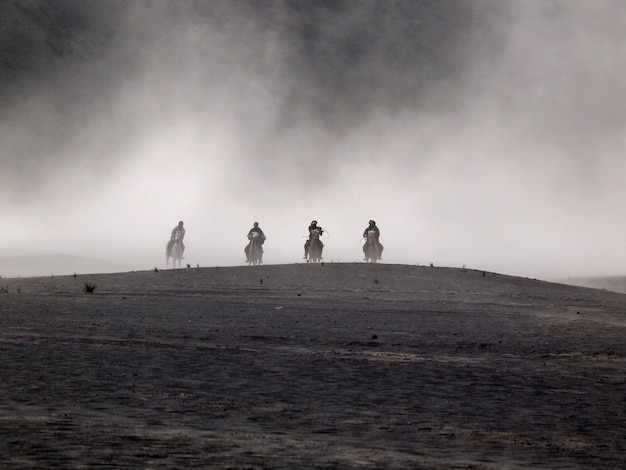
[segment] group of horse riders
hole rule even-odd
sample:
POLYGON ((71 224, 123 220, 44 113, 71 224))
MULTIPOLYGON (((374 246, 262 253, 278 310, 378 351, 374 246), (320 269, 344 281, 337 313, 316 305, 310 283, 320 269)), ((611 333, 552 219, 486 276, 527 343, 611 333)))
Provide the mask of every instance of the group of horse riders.
MULTIPOLYGON (((369 220, 369 223, 363 232, 363 236, 366 240, 363 249, 366 262, 370 257, 368 254, 368 249, 373 242, 378 247, 376 258, 371 261, 380 260, 384 246, 379 242, 380 232, 374 220, 369 220)), ((251 260, 250 253, 253 242, 258 242, 259 249, 258 262, 261 263, 263 251, 262 246, 267 238, 260 227, 258 222, 254 222, 253 226, 248 233, 247 237, 249 242, 244 251, 246 255, 246 262, 250 263, 256 260, 251 260)), ((322 227, 317 225, 317 221, 313 220, 308 228, 309 235, 307 240, 304 245, 304 255, 303 259, 309 260, 309 252, 313 239, 319 246, 319 254, 318 259, 322 259, 323 243, 319 239, 324 231, 322 227)), ((185 234, 185 230, 183 221, 179 221, 178 225, 174 227, 171 233, 171 237, 167 249, 169 254, 176 242, 180 242, 180 256, 181 260, 185 249, 183 241, 185 234)))

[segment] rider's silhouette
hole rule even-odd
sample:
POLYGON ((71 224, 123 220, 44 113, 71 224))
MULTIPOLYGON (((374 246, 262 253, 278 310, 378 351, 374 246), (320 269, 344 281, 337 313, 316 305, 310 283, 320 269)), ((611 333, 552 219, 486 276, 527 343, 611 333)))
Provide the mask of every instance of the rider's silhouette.
POLYGON ((178 225, 174 227, 171 233, 170 244, 171 247, 176 239, 179 239, 181 243, 182 250, 181 255, 184 253, 185 247, 183 240, 185 235, 185 229, 183 225, 183 221, 179 221, 178 225))
MULTIPOLYGON (((368 231, 374 231, 375 233, 376 241, 379 247, 379 253, 378 260, 382 259, 382 252, 384 248, 382 244, 380 243, 379 239, 380 235, 380 231, 376 224, 375 220, 370 220, 368 227, 366 227, 363 233, 363 237, 367 240, 368 231)), ((363 246, 363 252, 365 253, 367 248, 367 241, 363 246)))
MULTIPOLYGON (((246 262, 250 262, 249 254, 250 246, 251 248, 252 238, 254 233, 258 233, 261 238, 261 245, 263 245, 266 239, 266 237, 262 230, 259 226, 258 222, 254 222, 253 226, 248 233, 247 237, 250 241, 244 250, 246 255, 246 262)), ((258 261, 262 262, 263 249, 261 247, 261 259, 258 261)))
MULTIPOLYGON (((323 230, 321 226, 317 226, 317 221, 313 220, 308 228, 309 233, 309 237, 304 246, 304 255, 303 259, 307 259, 309 250, 311 243, 312 237, 312 233, 315 229, 319 231, 319 236, 323 235, 323 230)), ((321 253, 323 249, 323 243, 319 239, 320 247, 320 259, 321 257, 321 253)))

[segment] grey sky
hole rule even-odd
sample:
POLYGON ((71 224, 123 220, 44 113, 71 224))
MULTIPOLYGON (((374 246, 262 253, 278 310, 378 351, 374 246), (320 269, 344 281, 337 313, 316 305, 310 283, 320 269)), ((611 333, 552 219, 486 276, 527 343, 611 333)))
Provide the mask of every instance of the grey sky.
POLYGON ((56 90, 34 89, 11 109, 3 110, 0 131, 2 138, 4 222, 0 231, 0 249, 42 253, 51 251, 105 258, 129 256, 141 270, 163 263, 164 242, 179 219, 187 226, 187 261, 205 266, 242 263, 247 231, 257 219, 268 236, 265 259, 267 263, 300 262, 307 224, 316 218, 327 231, 325 261, 361 261, 360 236, 370 217, 379 223, 386 262, 463 266, 536 277, 623 274, 626 257, 619 248, 626 235, 622 205, 626 185, 624 168, 626 89, 626 4, 607 1, 462 2, 464 11, 448 9, 444 29, 417 23, 423 4, 414 2, 339 2, 340 10, 319 10, 313 19, 275 1, 269 13, 239 2, 194 21, 148 2, 132 2, 108 58, 85 69, 68 71, 69 87, 62 82, 56 90), (432 50, 419 52, 418 34, 427 34, 432 50))

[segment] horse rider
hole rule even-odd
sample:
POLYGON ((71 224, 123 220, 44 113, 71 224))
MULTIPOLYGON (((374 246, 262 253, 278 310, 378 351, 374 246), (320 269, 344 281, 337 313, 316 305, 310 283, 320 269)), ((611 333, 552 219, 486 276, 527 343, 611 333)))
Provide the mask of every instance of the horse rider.
MULTIPOLYGON (((321 226, 317 226, 317 221, 313 220, 308 228, 309 233, 309 237, 304 246, 304 250, 305 250, 303 259, 307 259, 309 250, 313 236, 313 231, 315 230, 319 231, 319 236, 323 235, 323 230, 321 226)), ((321 257, 321 253, 323 249, 323 243, 319 239, 320 247, 320 259, 321 257)))
POLYGON ((183 241, 185 234, 185 229, 183 225, 183 221, 179 221, 177 226, 174 227, 171 233, 170 244, 170 246, 172 246, 175 240, 179 238, 181 245, 182 249, 181 254, 181 259, 182 257, 183 252, 184 254, 185 246, 183 241))
MULTIPOLYGON (((252 241, 253 235, 254 233, 258 233, 260 236, 260 241, 262 246, 267 238, 260 227, 258 222, 254 222, 252 227, 249 231, 247 237, 249 241, 248 245, 244 249, 246 256, 246 262, 250 262, 249 253, 252 241)), ((263 249, 261 248, 260 262, 262 262, 263 249)))
POLYGON ((369 225, 364 229, 363 236, 366 240, 365 244, 363 246, 363 252, 365 253, 367 248, 367 236, 369 231, 375 231, 375 236, 376 242, 379 247, 379 253, 378 260, 382 259, 382 255, 383 247, 379 240, 380 235, 380 231, 376 224, 375 220, 369 220, 369 225))

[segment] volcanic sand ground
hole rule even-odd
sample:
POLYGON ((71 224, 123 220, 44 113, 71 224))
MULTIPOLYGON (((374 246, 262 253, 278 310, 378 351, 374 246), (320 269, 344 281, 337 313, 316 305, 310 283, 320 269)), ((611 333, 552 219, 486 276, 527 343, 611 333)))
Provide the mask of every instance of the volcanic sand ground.
POLYGON ((390 265, 343 264, 188 269, 0 280, 0 306, 0 467, 78 468, 92 467, 175 468, 625 468, 626 464, 626 295, 464 269, 390 265), (82 292, 86 282, 98 285, 94 293, 82 292))

